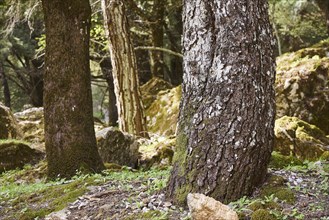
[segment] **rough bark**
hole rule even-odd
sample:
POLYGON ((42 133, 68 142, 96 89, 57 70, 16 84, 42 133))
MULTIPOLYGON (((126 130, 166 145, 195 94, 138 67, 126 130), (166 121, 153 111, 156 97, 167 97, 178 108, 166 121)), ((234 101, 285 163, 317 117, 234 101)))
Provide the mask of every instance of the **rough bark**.
POLYGON ((108 85, 109 101, 108 112, 109 110, 109 126, 117 126, 118 124, 118 114, 116 102, 116 98, 114 88, 113 78, 112 71, 111 59, 107 58, 105 58, 100 62, 100 66, 104 77, 105 78, 108 85))
POLYGON ((4 101, 5 106, 9 108, 11 107, 11 98, 10 91, 7 78, 5 73, 4 71, 3 64, 4 63, 0 62, 0 78, 2 82, 3 89, 4 101))
POLYGON ((71 177, 79 170, 90 172, 98 172, 105 168, 97 151, 95 134, 93 124, 92 99, 91 92, 89 58, 89 38, 91 9, 88 0, 42 0, 45 18, 46 32, 46 47, 45 64, 44 89, 45 139, 46 150, 48 165, 48 175, 50 178, 63 177, 71 177))
POLYGON ((273 56, 273 48, 275 43, 268 17, 268 5, 266 0, 255 1, 239 0, 185 0, 183 14, 184 29, 183 33, 184 61, 183 94, 181 104, 178 128, 177 145, 173 168, 167 189, 167 196, 178 203, 185 203, 188 192, 196 192, 205 194, 223 202, 228 202, 250 194, 254 188, 264 181, 267 171, 267 167, 273 146, 275 105, 274 97, 275 63, 273 56))
POLYGON ((119 121, 119 127, 122 131, 137 135, 139 136, 148 137, 145 119, 143 111, 143 106, 140 97, 139 85, 137 68, 136 59, 133 47, 131 43, 127 18, 126 18, 124 6, 122 0, 102 0, 102 5, 105 23, 105 26, 110 44, 110 50, 113 70, 112 70, 116 95, 119 121))

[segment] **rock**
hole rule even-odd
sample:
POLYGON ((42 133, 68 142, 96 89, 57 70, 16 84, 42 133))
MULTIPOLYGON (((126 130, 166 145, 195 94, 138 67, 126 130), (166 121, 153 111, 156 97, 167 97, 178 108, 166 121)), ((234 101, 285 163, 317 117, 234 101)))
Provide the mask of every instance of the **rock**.
POLYGON ((21 136, 20 131, 18 127, 18 124, 15 118, 11 112, 9 108, 5 107, 1 102, 0 105, 0 139, 16 139, 20 137, 21 136))
POLYGON ((157 94, 157 98, 149 107, 145 108, 146 115, 148 124, 148 128, 150 132, 156 133, 160 135, 164 135, 169 136, 175 134, 178 116, 179 111, 179 107, 181 95, 181 86, 179 86, 169 90, 161 91, 157 94))
POLYGON ((33 148, 44 152, 45 151, 44 142, 44 123, 43 108, 41 107, 39 108, 30 108, 25 110, 21 112, 18 112, 14 114, 23 133, 23 140, 27 141, 31 143, 31 147, 33 148))
POLYGON ((167 90, 173 88, 173 86, 169 83, 157 77, 153 77, 153 78, 143 85, 141 86, 140 90, 143 98, 143 102, 144 106, 146 109, 149 108, 152 103, 156 100, 157 96, 157 95, 160 91, 167 90))
POLYGON ((171 165, 174 153, 174 151, 173 150, 176 144, 176 139, 171 137, 166 137, 155 135, 151 135, 151 139, 150 140, 144 139, 144 141, 141 145, 139 149, 140 154, 141 152, 140 161, 140 167, 141 167, 145 170, 147 170, 154 166, 162 167, 171 165))
POLYGON ((189 193, 187 197, 187 203, 190 210, 191 214, 193 220, 206 220, 204 219, 211 220, 238 220, 238 216, 236 212, 230 209, 229 207, 214 199, 198 193, 193 194, 189 193))
POLYGON ((276 120, 275 125, 275 145, 274 149, 282 154, 287 156, 292 155, 302 160, 314 160, 319 159, 324 152, 328 150, 329 140, 321 130, 314 125, 308 123, 295 117, 285 116, 281 118, 276 120))
POLYGON ((96 133, 97 144, 100 155, 104 163, 115 163, 124 166, 129 166, 136 169, 138 162, 138 158, 139 154, 138 151, 139 145, 135 138, 131 135, 122 132, 117 129, 112 127, 108 127, 96 133))
POLYGON ((34 164, 38 162, 43 158, 44 154, 39 151, 36 150, 31 148, 26 144, 20 141, 14 140, 3 140, 5 141, 0 141, 0 173, 5 171, 14 169, 19 168, 23 168, 25 164, 34 164))
MULTIPOLYGON (((38 107, 40 108, 28 108, 21 112, 18 112, 14 114, 15 118, 16 118, 21 129, 23 134, 23 140, 27 141, 32 144, 31 145, 32 148, 45 152, 44 139, 44 112, 42 107, 38 107)), ((94 127, 96 131, 100 130, 104 128, 104 124, 98 119, 94 117, 94 127)))
POLYGON ((315 125, 325 132, 327 134, 329 134, 329 58, 329 40, 327 40, 310 48, 303 49, 296 52, 284 54, 277 59, 276 97, 277 113, 277 118, 280 118, 286 115, 297 117, 307 122, 315 125))

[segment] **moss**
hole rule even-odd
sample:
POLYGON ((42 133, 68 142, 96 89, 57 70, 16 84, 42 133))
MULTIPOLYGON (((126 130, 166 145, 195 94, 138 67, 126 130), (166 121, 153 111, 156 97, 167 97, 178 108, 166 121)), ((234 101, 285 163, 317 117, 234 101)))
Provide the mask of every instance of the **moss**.
POLYGON ((104 163, 105 168, 109 170, 121 170, 122 168, 123 167, 115 163, 104 163))
POLYGON ((262 188, 261 192, 261 196, 266 197, 264 196, 268 197, 272 195, 280 200, 285 201, 290 204, 294 204, 296 200, 295 195, 291 189, 285 187, 279 186, 270 186, 270 185, 262 188))
POLYGON ((254 212, 253 213, 251 216, 251 220, 276 220, 276 218, 272 215, 271 215, 269 211, 264 209, 259 209, 254 212))
POLYGON ((321 156, 320 159, 324 161, 329 161, 329 151, 325 151, 321 156))
POLYGON ((273 168, 281 169, 288 166, 295 165, 302 165, 302 161, 291 155, 290 156, 286 156, 282 155, 278 152, 274 151, 272 154, 269 166, 273 168))
POLYGON ((281 208, 281 207, 278 203, 273 201, 265 202, 260 201, 256 201, 249 204, 247 208, 253 211, 255 211, 261 209, 280 210, 281 208))

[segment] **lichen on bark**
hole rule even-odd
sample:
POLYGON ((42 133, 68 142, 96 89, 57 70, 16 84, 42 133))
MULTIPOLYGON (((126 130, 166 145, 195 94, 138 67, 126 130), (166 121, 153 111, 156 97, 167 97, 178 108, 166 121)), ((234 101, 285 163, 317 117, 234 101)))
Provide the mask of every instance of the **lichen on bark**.
POLYGON ((184 25, 183 43, 184 47, 184 65, 183 90, 178 127, 178 137, 185 137, 178 147, 172 172, 167 189, 167 196, 176 202, 180 203, 185 202, 185 195, 189 192, 197 192, 202 193, 224 202, 235 200, 244 195, 250 194, 256 186, 264 181, 273 145, 274 131, 273 133, 275 111, 274 96, 275 64, 273 54, 273 48, 275 43, 268 17, 266 0, 256 2, 231 0, 217 1, 189 0, 185 1, 183 17, 184 25))

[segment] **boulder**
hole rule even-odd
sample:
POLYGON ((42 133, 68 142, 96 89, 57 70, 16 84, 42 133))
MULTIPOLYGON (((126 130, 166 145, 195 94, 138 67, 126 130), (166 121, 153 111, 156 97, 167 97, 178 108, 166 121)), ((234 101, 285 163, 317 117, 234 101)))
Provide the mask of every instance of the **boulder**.
POLYGON ((148 126, 149 131, 155 133, 159 135, 165 135, 167 136, 174 135, 176 131, 177 122, 179 111, 179 107, 181 96, 181 86, 179 86, 168 90, 160 91, 157 95, 156 99, 146 110, 146 114, 148 126))
POLYGON ((329 149, 329 138, 327 138, 323 131, 322 131, 317 127, 295 117, 285 116, 281 118, 276 120, 275 125, 275 145, 274 149, 282 154, 287 156, 292 155, 302 160, 315 160, 320 158, 323 153, 329 149))
POLYGON ((309 123, 317 126, 327 134, 329 134, 329 39, 312 47, 300 50, 296 52, 284 54, 277 59, 276 97, 277 113, 277 118, 280 118, 286 115, 297 117, 309 123))
POLYGON ((137 167, 139 154, 138 151, 139 145, 135 138, 131 135, 122 132, 117 129, 112 127, 109 127, 104 129, 97 132, 96 134, 98 149, 101 157, 104 163, 113 163, 125 166, 129 166, 135 168, 137 167))
POLYGON ((173 88, 173 86, 169 83, 160 78, 156 77, 154 77, 146 83, 140 87, 141 95, 142 93, 142 98, 145 109, 149 108, 152 103, 156 100, 157 96, 157 95, 160 91, 167 90, 173 88))
POLYGON ((41 152, 31 148, 25 143, 20 141, 14 140, 3 140, 1 141, 0 142, 0 173, 5 171, 14 169, 18 168, 22 168, 27 164, 34 164, 38 162, 43 158, 44 154, 41 152))
POLYGON ((174 151, 173 150, 176 144, 176 138, 172 137, 159 136, 157 135, 150 134, 152 138, 148 139, 140 139, 139 142, 142 142, 139 148, 140 158, 139 166, 144 169, 147 170, 151 168, 153 166, 163 167, 171 165, 174 153, 174 151))
POLYGON ((32 144, 31 147, 43 151, 45 151, 44 142, 44 124, 43 109, 44 108, 41 107, 37 108, 28 108, 21 112, 18 112, 14 114, 23 133, 23 140, 30 142, 32 144))
POLYGON ((20 131, 16 120, 9 108, 5 107, 1 102, 0 105, 0 139, 13 139, 18 138, 22 135, 20 135, 20 131))
MULTIPOLYGON (((23 134, 23 140, 27 141, 27 142, 31 143, 31 147, 33 148, 44 152, 45 150, 44 138, 45 134, 44 129, 44 112, 42 107, 38 107, 40 108, 28 108, 20 112, 15 113, 14 115, 18 122, 23 134)), ((95 118, 94 119, 94 127, 96 131, 103 129, 105 127, 103 123, 99 119, 95 118)))
POLYGON ((231 208, 214 199, 206 196, 205 195, 196 193, 192 194, 190 193, 187 197, 187 203, 193 220, 206 220, 204 219, 211 220, 239 220, 238 216, 236 212, 230 209, 231 208))

